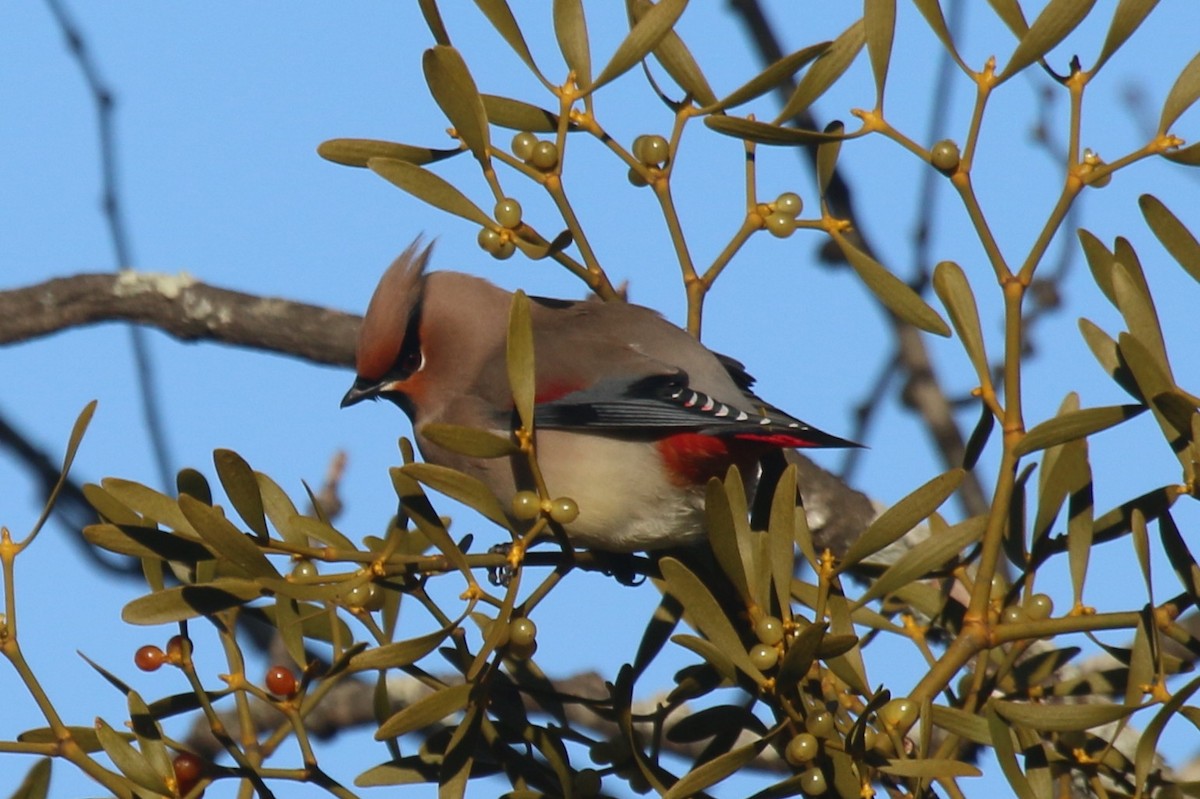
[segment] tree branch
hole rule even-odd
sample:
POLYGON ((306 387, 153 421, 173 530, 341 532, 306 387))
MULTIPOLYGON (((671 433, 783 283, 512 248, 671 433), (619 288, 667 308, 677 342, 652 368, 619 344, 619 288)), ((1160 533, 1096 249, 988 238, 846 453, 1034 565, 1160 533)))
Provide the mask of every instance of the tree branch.
POLYGON ((327 365, 350 366, 354 363, 354 343, 360 321, 359 316, 277 298, 261 297, 207 285, 183 273, 174 275, 122 271, 118 273, 88 274, 53 279, 36 285, 0 292, 0 345, 17 343, 75 327, 109 321, 126 321, 155 327, 183 341, 211 341, 273 352, 327 365))

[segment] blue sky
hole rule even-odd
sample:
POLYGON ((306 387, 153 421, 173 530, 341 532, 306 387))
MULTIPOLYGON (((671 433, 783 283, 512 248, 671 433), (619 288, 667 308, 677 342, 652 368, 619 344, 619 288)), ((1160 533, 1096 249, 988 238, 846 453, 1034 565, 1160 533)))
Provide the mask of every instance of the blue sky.
MULTIPOLYGON (((413 3, 130 3, 68 3, 115 98, 120 183, 136 269, 189 275, 218 286, 360 312, 387 262, 418 233, 439 238, 435 267, 459 269, 548 296, 579 296, 583 287, 557 266, 521 260, 494 261, 477 247, 473 225, 435 212, 365 171, 331 165, 314 154, 322 139, 354 135, 445 147, 445 123, 421 80, 420 53, 432 43, 413 3)), ((341 412, 336 405, 352 377, 348 372, 215 345, 183 345, 153 331, 149 337, 175 465, 210 469, 213 448, 231 447, 298 497, 302 481, 319 482, 333 453, 345 448, 350 458, 340 527, 356 538, 380 531, 393 500, 387 473, 408 420, 385 404, 341 412)), ((99 166, 91 98, 45 4, 24 0, 0 9, 0 289, 115 267, 99 206, 99 166)), ((825 429, 842 435, 891 350, 888 325, 852 273, 816 265, 819 236, 798 234, 782 242, 764 234, 754 238, 724 276, 707 306, 705 342, 746 362, 766 399, 825 429)), ((78 411, 94 397, 101 403, 75 468, 79 481, 115 476, 156 484, 125 328, 108 324, 0 349, 0 412, 42 447, 58 452, 78 411)), ((79 648, 153 697, 183 689, 176 675, 136 673, 131 653, 143 643, 161 643, 171 632, 123 626, 118 608, 138 594, 135 586, 104 584, 53 526, 18 563, 18 591, 27 656, 74 724, 121 717, 124 703, 73 652, 79 648)), ((927 167, 890 143, 871 137, 844 146, 841 162, 879 256, 898 275, 912 274, 913 229, 922 215, 932 218, 932 262, 955 258, 972 278, 993 355, 999 351, 999 295, 959 204, 943 190, 932 208, 917 208, 917 179, 927 167)), ((613 282, 629 280, 631 297, 681 322, 684 308, 677 267, 651 196, 627 185, 623 169, 590 141, 573 150, 566 183, 613 282)), ((1136 196, 1150 190, 1196 230, 1197 173, 1150 160, 1116 176, 1110 187, 1084 195, 1079 223, 1107 241, 1126 235, 1143 257, 1179 380, 1196 393, 1195 285, 1160 248, 1137 213, 1136 196)), ((1046 78, 1031 73, 1002 88, 989 110, 974 180, 1002 250, 1015 261, 1028 249, 1060 186, 1061 165, 1029 136, 1046 78)), ((1195 53, 1200 5, 1168 0, 1106 68, 1088 96, 1083 141, 1109 160, 1140 145, 1171 82, 1195 53), (1122 101, 1132 87, 1144 91, 1149 108, 1140 119, 1122 101)), ((542 667, 561 675, 590 667, 613 673, 655 604, 655 592, 574 574, 539 619, 542 667), (584 645, 571 639, 581 596, 600 611, 584 645)), ((1078 390, 1086 407, 1125 401, 1090 356, 1075 327, 1084 315, 1114 334, 1122 327, 1077 256, 1061 288, 1065 309, 1040 323, 1026 377, 1028 420, 1051 416, 1067 391, 1078 390)), ((715 256, 741 220, 741 145, 696 125, 688 130, 678 165, 676 193, 692 251, 701 264, 715 256)), ((947 97, 949 131, 927 134, 937 44, 911 5, 903 3, 888 98, 889 119, 918 141, 964 137, 972 95, 961 78, 947 97)), ((887 400, 869 436, 855 485, 883 501, 896 500, 940 470, 919 424, 894 400, 887 400)), ((1178 465, 1165 447, 1142 444, 1154 424, 1147 416, 1095 439, 1098 509, 1178 478, 1178 465)), ((545 94, 471 4, 445 2, 446 21, 482 89, 545 104, 545 94)), ((679 28, 720 96, 760 69, 744 35, 725 8, 695 2, 679 28)), ((671 117, 634 71, 597 96, 597 114, 616 138, 668 131, 671 117)), ((787 51, 838 34, 858 13, 856 4, 764 2, 787 51)), ((1109 609, 1141 605, 1131 549, 1124 541, 1099 550, 1090 602, 1109 609)), ((814 179, 794 152, 762 148, 759 175, 762 199, 793 189, 815 208, 814 179)), ((37 516, 36 485, 7 459, 0 459, 0 522, 20 536, 37 516)), ((971 3, 962 53, 975 66, 990 52, 1004 60, 1014 41, 983 3, 971 3)), ((847 109, 873 103, 866 53, 815 111, 853 123, 847 109)), ((1074 52, 1088 65, 1102 42, 1111 4, 1098 4, 1089 21, 1052 55, 1060 70, 1074 52)), ((614 4, 589 4, 593 59, 601 63, 619 40, 624 13, 614 4)), ((522 5, 527 37, 546 71, 559 70, 546 3, 522 5)), ((2 667, 0 685, 7 698, 0 739, 39 723, 10 669, 2 667)), ((962 394, 974 383, 958 343, 929 341, 947 389, 962 394)), ((335 755, 346 779, 387 756, 358 737, 335 755)), ((550 204, 513 176, 506 177, 530 218, 546 231, 557 231, 550 204)), ((487 209, 487 189, 465 157, 439 168, 487 209)), ((80 796, 90 784, 60 766, 52 796, 80 796)), ((1061 92, 1047 114, 1053 136, 1066 133, 1066 98, 1061 92)), ((1063 606, 1070 602, 1065 567, 1043 583, 1063 606)), ((1175 126, 1184 138, 1196 139, 1200 121, 1194 110, 1175 126)), ((998 456, 994 441, 979 472, 990 486, 998 456)), ((468 517, 462 523, 489 544, 501 536, 468 517)), ((18 780, 10 758, 0 772, 0 795, 18 780)), ((1160 598, 1174 590, 1166 564, 1157 564, 1160 598)), ((1189 506, 1177 516, 1187 535, 1200 519, 1189 506)), ((642 687, 668 686, 672 666, 666 665, 642 687)), ((895 660, 916 675, 921 664, 901 650, 895 660)), ((773 117, 774 97, 747 108, 773 117)), ((835 452, 818 458, 829 468, 841 462, 835 452)))

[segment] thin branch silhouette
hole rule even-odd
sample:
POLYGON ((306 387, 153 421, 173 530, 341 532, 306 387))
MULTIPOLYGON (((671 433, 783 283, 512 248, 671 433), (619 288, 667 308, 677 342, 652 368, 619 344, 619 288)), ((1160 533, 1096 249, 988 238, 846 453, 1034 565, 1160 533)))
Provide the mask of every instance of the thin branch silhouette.
MULTIPOLYGON (((45 0, 65 38, 68 50, 77 64, 95 103, 102 184, 102 207, 117 269, 131 269, 133 262, 119 188, 113 93, 100 76, 99 68, 86 43, 81 30, 60 0, 45 0)), ((134 357, 143 413, 161 485, 166 488, 174 484, 174 471, 160 401, 154 387, 155 370, 145 329, 135 326, 129 326, 131 350, 134 357)))

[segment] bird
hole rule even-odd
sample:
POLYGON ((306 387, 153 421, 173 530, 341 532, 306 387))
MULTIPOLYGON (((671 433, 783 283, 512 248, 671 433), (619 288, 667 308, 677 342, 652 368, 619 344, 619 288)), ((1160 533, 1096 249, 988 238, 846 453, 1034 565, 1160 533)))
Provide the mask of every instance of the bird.
MULTIPOLYGON (((752 392, 753 379, 739 361, 714 352, 652 309, 624 301, 564 300, 530 296, 529 303, 535 362, 535 453, 551 497, 571 497, 579 508, 577 518, 563 526, 572 547, 624 554, 683 546, 704 537, 704 500, 709 479, 724 479, 731 464, 738 466, 751 496, 761 457, 790 448, 854 447, 859 445, 818 429, 765 402, 752 392)), ((507 328, 513 294, 486 280, 455 271, 427 271, 432 249, 416 240, 389 266, 377 285, 361 324, 355 352, 356 378, 340 403, 343 408, 371 399, 392 401, 409 416, 418 448, 427 462, 456 469, 481 481, 508 507, 518 491, 530 488, 523 457, 482 459, 447 450, 422 435, 423 426, 437 422, 486 430, 508 437, 514 429, 515 413, 506 365, 507 328)))

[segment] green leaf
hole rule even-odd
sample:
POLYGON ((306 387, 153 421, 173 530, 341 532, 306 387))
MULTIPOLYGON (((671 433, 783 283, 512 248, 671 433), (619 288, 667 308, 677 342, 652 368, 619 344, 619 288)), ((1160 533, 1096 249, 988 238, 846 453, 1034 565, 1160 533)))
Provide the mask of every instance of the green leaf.
MULTIPOLYGON (((1118 346, 1121 357, 1132 373, 1140 391, 1152 398, 1171 393, 1176 390, 1171 378, 1166 371, 1166 366, 1157 361, 1155 356, 1138 338, 1127 333, 1120 333, 1118 346)), ((1180 430, 1176 428, 1170 417, 1164 415, 1156 405, 1152 402, 1150 407, 1165 439, 1180 460, 1186 464, 1189 456, 1183 443, 1190 434, 1190 429, 1180 430)))
POLYGON ((205 476, 197 470, 190 468, 183 468, 176 475, 176 488, 179 495, 186 494, 206 504, 212 505, 212 496, 211 489, 205 476))
POLYGON ((308 541, 293 529, 291 521, 298 513, 295 505, 279 485, 267 475, 256 471, 255 475, 263 505, 264 513, 281 537, 291 545, 307 545, 308 541))
POLYGON ((519 27, 510 9, 506 0, 475 0, 476 5, 480 8, 496 30, 500 34, 519 57, 546 88, 553 89, 552 85, 542 74, 534 61, 519 27))
POLYGON ((865 43, 865 26, 861 18, 836 38, 826 51, 819 56, 799 82, 791 96, 775 120, 776 123, 795 117, 806 109, 829 89, 832 85, 846 70, 855 59, 865 43))
POLYGON ((262 590, 256 582, 240 578, 225 577, 200 585, 184 585, 153 593, 131 601, 122 610, 122 620, 130 624, 151 625, 176 622, 204 615, 211 615, 230 608, 239 606, 262 595, 262 590))
POLYGON ((520 452, 519 447, 509 439, 486 430, 441 423, 428 423, 421 426, 421 436, 436 445, 455 453, 477 458, 487 459, 511 456, 520 452))
POLYGON ((1001 81, 1005 80, 1043 57, 1081 23, 1094 6, 1095 0, 1050 0, 1020 40, 1007 65, 997 77, 1001 81))
POLYGON ((1162 109, 1158 130, 1159 135, 1166 134, 1169 129, 1184 112, 1193 105, 1200 96, 1200 54, 1197 54, 1184 68, 1169 92, 1162 109))
POLYGON ((992 742, 987 722, 983 717, 952 707, 933 705, 929 718, 934 725, 952 734, 982 746, 990 746, 992 742))
POLYGON ((461 711, 467 706, 474 686, 468 682, 440 689, 416 701, 394 714, 380 725, 374 735, 375 739, 380 741, 427 728, 453 714, 461 711))
POLYGON ((418 4, 427 27, 437 43, 448 45, 450 40, 437 5, 437 0, 418 0, 418 4))
POLYGON ((230 523, 219 510, 198 501, 187 495, 179 497, 180 508, 209 548, 222 559, 227 561, 251 577, 265 577, 280 578, 279 574, 256 543, 230 523))
POLYGON ((509 316, 506 357, 509 382, 515 406, 524 429, 531 432, 534 428, 535 381, 535 354, 529 300, 522 290, 514 293, 509 316))
POLYGON ((391 669, 412 665, 436 649, 457 627, 458 623, 418 637, 374 647, 358 654, 351 658, 348 668, 350 672, 378 669, 391 669))
POLYGON ((1076 732, 1119 721, 1132 713, 1135 708, 1112 704, 1082 704, 1058 703, 1036 704, 993 699, 990 703, 999 715, 1008 722, 1044 732, 1076 732))
POLYGON ((607 65, 601 71, 591 86, 593 91, 623 74, 649 54, 673 27, 687 6, 687 0, 661 0, 634 24, 629 33, 617 48, 607 65))
POLYGON ((900 319, 925 331, 943 336, 950 336, 950 329, 942 318, 909 286, 891 273, 875 260, 854 246, 841 233, 835 232, 831 235, 861 279, 881 303, 900 319))
POLYGON ((1153 301, 1143 282, 1138 280, 1142 277, 1140 269, 1130 270, 1125 267, 1125 262, 1120 262, 1113 270, 1113 285, 1118 307, 1127 324, 1129 332, 1152 352, 1158 364, 1170 379, 1171 373, 1164 338, 1153 301))
MULTIPOLYGON (((492 124, 513 130, 548 133, 558 131, 558 115, 531 104, 510 98, 486 94, 482 94, 481 97, 488 120, 492 124)), ((568 131, 575 130, 576 126, 569 124, 568 131)))
POLYGON ((977 767, 969 763, 958 760, 942 758, 930 758, 928 759, 889 759, 887 765, 879 767, 881 772, 904 778, 947 779, 982 776, 983 772, 977 767))
POLYGON ((1080 331, 1093 354, 1107 374, 1124 390, 1134 398, 1142 402, 1147 401, 1122 358, 1117 343, 1102 330, 1088 319, 1082 317, 1079 321, 1080 331))
POLYGON ((795 545, 794 538, 797 512, 796 501, 797 468, 795 464, 788 464, 776 484, 769 515, 768 530, 769 564, 777 602, 785 621, 790 617, 790 588, 792 576, 795 571, 795 545))
POLYGON ((961 69, 966 73, 971 71, 963 61, 957 51, 940 5, 939 0, 912 0, 926 20, 931 29, 961 69))
POLYGON ((963 461, 963 468, 973 471, 995 427, 995 415, 989 407, 981 401, 980 406, 980 418, 969 437, 964 450, 963 461))
POLYGON ((1083 251, 1094 281, 1104 294, 1107 299, 1115 306, 1116 302, 1112 279, 1112 273, 1115 262, 1115 256, 1103 243, 1100 239, 1085 229, 1079 228, 1077 232, 1083 251))
POLYGON ((300 600, 286 596, 277 596, 273 606, 274 611, 272 615, 276 629, 287 653, 295 664, 302 668, 306 665, 307 661, 304 645, 302 624, 300 620, 300 600))
POLYGON ((1148 224, 1155 235, 1172 256, 1194 280, 1200 282, 1200 242, 1162 202, 1152 195, 1144 194, 1139 197, 1139 206, 1148 224))
POLYGON ((885 88, 894 38, 896 9, 895 0, 865 0, 863 17, 866 42, 876 88, 876 108, 882 108, 885 88))
POLYGON ((377 157, 399 160, 418 165, 433 163, 462 153, 463 149, 438 149, 408 145, 381 140, 346 138, 326 140, 317 147, 318 155, 332 162, 348 166, 366 168, 370 159, 377 157))
POLYGON ((839 582, 835 577, 828 598, 831 634, 823 640, 821 650, 828 643, 841 654, 833 655, 819 651, 818 655, 835 675, 844 682, 851 690, 863 695, 869 695, 870 689, 866 677, 865 666, 853 627, 850 606, 842 592, 839 582), (854 639, 855 644, 846 649, 842 644, 849 639, 854 639))
POLYGON ((367 166, 382 177, 417 198, 435 207, 486 227, 495 225, 490 218, 455 187, 440 177, 419 166, 391 158, 374 157, 367 160, 367 166))
POLYGON ((1082 594, 1088 570, 1088 565, 1094 537, 1094 492, 1086 439, 1064 445, 1056 471, 1061 471, 1063 480, 1069 493, 1068 508, 1068 556, 1075 601, 1080 606, 1084 600, 1082 594))
POLYGON ((990 382, 990 368, 981 329, 975 297, 965 274, 959 265, 952 261, 942 261, 935 266, 933 277, 933 288, 950 315, 951 322, 976 372, 981 385, 990 382))
POLYGON ((10 795, 10 799, 44 799, 48 797, 52 766, 52 760, 48 757, 37 760, 29 770, 16 790, 10 795))
POLYGON ((939 569, 953 559, 964 549, 980 539, 986 526, 986 519, 982 516, 977 516, 951 527, 941 534, 932 535, 904 553, 873 582, 865 593, 853 603, 852 608, 860 607, 875 598, 884 596, 896 589, 939 569))
MULTIPOLYGON (((655 58, 676 83, 701 106, 711 106, 718 101, 699 66, 684 42, 673 30, 669 30, 652 52, 655 58)), ((637 19, 641 19, 654 5, 647 0, 635 0, 632 6, 637 19)))
POLYGON ((451 537, 417 481, 397 467, 391 467, 389 471, 395 490, 402 504, 403 510, 429 540, 447 559, 456 568, 460 571, 471 585, 475 582, 464 554, 451 537))
POLYGON ((707 486, 705 514, 708 537, 715 559, 732 584, 745 605, 750 608, 754 603, 748 578, 750 563, 743 552, 739 532, 740 525, 725 483, 714 477, 709 480, 707 486))
POLYGON ((1107 406, 1084 409, 1063 414, 1041 423, 1032 428, 1016 446, 1013 452, 1019 457, 1051 446, 1086 437, 1119 424, 1142 413, 1147 409, 1144 405, 1127 405, 1107 406))
POLYGON ((1170 149, 1162 153, 1162 157, 1172 162, 1187 166, 1200 166, 1200 143, 1195 143, 1189 146, 1170 149))
POLYGON ((1159 739, 1167 724, 1181 709, 1184 705, 1200 687, 1200 675, 1176 690, 1169 700, 1165 702, 1143 731, 1138 740, 1135 757, 1134 785, 1148 785, 1148 777, 1152 768, 1157 767, 1159 739))
POLYGON ((577 86, 585 91, 591 86, 591 61, 586 20, 581 0, 554 0, 553 5, 554 32, 560 49, 569 69, 574 72, 577 86))
POLYGON ((257 478, 254 471, 244 459, 233 450, 217 449, 213 453, 214 464, 221 484, 232 505, 249 528, 265 540, 269 537, 263 505, 257 478))
POLYGON ((1018 0, 988 0, 994 11, 1016 36, 1020 39, 1025 36, 1029 29, 1029 25, 1019 4, 1018 0))
POLYGON ((1137 29, 1160 0, 1119 0, 1115 10, 1100 53, 1095 64, 1090 71, 1093 76, 1137 29))
MULTIPOLYGON (((94 727, 66 725, 65 729, 70 735, 71 739, 84 752, 90 754, 103 751, 94 727)), ((46 744, 61 743, 55 730, 48 727, 43 727, 24 731, 17 736, 17 740, 23 743, 46 744)))
POLYGON ((101 719, 97 718, 95 726, 98 739, 105 752, 112 761, 117 770, 137 785, 155 793, 170 796, 171 792, 162 775, 158 774, 148 760, 132 746, 125 736, 115 730, 101 719))
POLYGON ((801 49, 779 59, 753 78, 714 104, 701 109, 703 113, 714 114, 745 103, 756 98, 777 87, 829 49, 831 42, 822 42, 801 49))
POLYGON ((760 684, 766 679, 753 664, 728 618, 713 596, 701 581, 675 558, 665 557, 660 562, 660 567, 669 592, 677 598, 683 606, 688 620, 717 647, 726 654, 736 667, 760 684))
POLYGON ((476 85, 460 53, 454 48, 447 45, 437 45, 423 52, 422 63, 425 79, 436 102, 450 121, 458 136, 471 151, 475 158, 486 168, 490 159, 490 140, 486 114, 476 85))
POLYGON ((88 483, 82 486, 82 492, 85 499, 96 512, 102 521, 120 525, 142 526, 145 522, 142 516, 119 501, 106 490, 99 485, 88 483))
MULTIPOLYGON (((331 643, 336 640, 343 643, 352 639, 352 634, 347 624, 332 610, 324 606, 300 601, 296 601, 296 614, 303 637, 331 643)), ((263 607, 248 608, 243 611, 249 613, 261 613, 266 622, 278 626, 278 613, 277 602, 263 607)))
POLYGON ((710 641, 701 637, 684 634, 677 634, 670 637, 671 641, 697 654, 709 665, 714 669, 723 680, 732 683, 736 681, 736 668, 732 660, 725 652, 710 641))
POLYGON ((157 523, 183 533, 195 534, 194 528, 180 508, 176 500, 151 488, 135 482, 116 478, 104 478, 101 483, 105 491, 123 505, 144 517, 151 523, 157 523))
POLYGON ((698 710, 680 719, 666 730, 666 739, 675 743, 696 743, 733 730, 749 730, 761 735, 766 731, 761 720, 745 707, 734 705, 716 705, 698 710))
POLYGON ((85 539, 91 544, 111 552, 141 558, 152 558, 191 564, 204 560, 210 560, 214 557, 208 549, 201 545, 156 528, 133 525, 98 524, 85 527, 82 532, 85 539))
POLYGON ((353 542, 326 522, 309 516, 297 514, 291 518, 287 524, 298 535, 303 537, 304 545, 308 545, 309 540, 348 552, 352 552, 358 549, 353 542))
POLYGON ((69 437, 60 473, 44 504, 42 511, 32 528, 26 540, 26 544, 37 536, 47 520, 62 488, 65 483, 79 446, 95 411, 97 400, 93 400, 85 406, 76 419, 69 437))
POLYGON ((827 622, 808 624, 789 642, 777 675, 777 683, 782 691, 794 693, 797 684, 807 674, 816 658, 828 627, 827 622))
POLYGON ((704 116, 704 124, 714 131, 740 139, 767 145, 792 146, 816 144, 839 141, 850 137, 837 133, 817 132, 740 118, 720 115, 704 116))
POLYGON ((756 758, 768 744, 768 738, 761 738, 751 743, 738 748, 712 759, 693 769, 670 787, 668 791, 663 795, 663 799, 684 799, 695 796, 709 787, 725 779, 756 758))
POLYGON ((502 528, 509 529, 510 525, 504 509, 491 490, 478 479, 450 468, 427 463, 415 463, 400 467, 401 471, 419 481, 426 486, 459 502, 470 507, 502 528))
POLYGON ((933 513, 960 485, 965 475, 963 469, 952 469, 932 479, 896 503, 878 516, 849 548, 836 569, 840 573, 898 540, 933 513))
POLYGON ((1016 759, 1016 750, 1010 725, 998 714, 991 700, 986 705, 985 714, 990 737, 990 742, 994 749, 998 761, 1005 776, 1018 799, 1041 799, 1034 791, 1016 759))
MULTIPOLYGON (((189 691, 185 693, 174 693, 150 703, 150 714, 159 720, 191 712, 200 708, 200 700, 195 693, 189 691)), ((222 691, 204 691, 205 702, 213 703, 233 693, 233 689, 227 689, 222 691)))
MULTIPOLYGON (((823 204, 826 198, 830 184, 835 173, 836 165, 841 147, 841 140, 837 140, 820 144, 817 146, 816 168, 819 194, 823 204)), ((825 132, 840 136, 844 130, 844 125, 836 120, 826 125, 825 132)))
POLYGON ((138 748, 157 774, 163 777, 173 773, 172 759, 163 740, 162 731, 140 695, 135 690, 128 693, 127 699, 132 730, 138 743, 138 748))
MULTIPOLYGON (((396 785, 411 785, 437 782, 439 775, 439 764, 429 762, 424 758, 428 756, 423 754, 404 757, 392 762, 384 763, 366 770, 355 778, 354 784, 359 787, 372 787, 396 785)), ((475 773, 480 775, 480 769, 476 768, 475 773)))
POLYGON ((1193 603, 1200 605, 1200 567, 1192 555, 1168 509, 1159 519, 1160 540, 1171 564, 1184 590, 1190 597, 1193 603))

